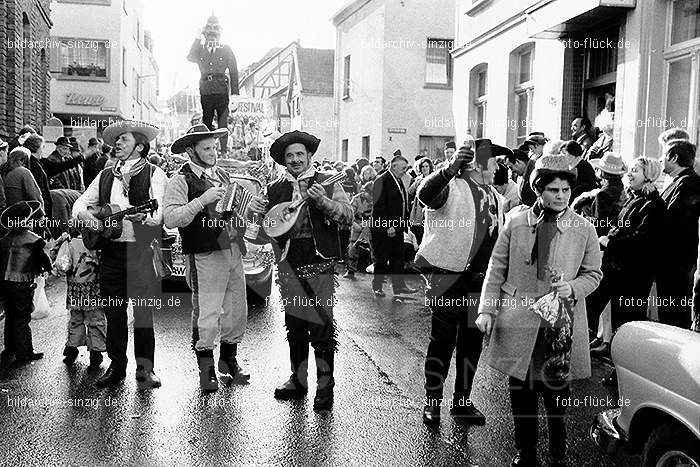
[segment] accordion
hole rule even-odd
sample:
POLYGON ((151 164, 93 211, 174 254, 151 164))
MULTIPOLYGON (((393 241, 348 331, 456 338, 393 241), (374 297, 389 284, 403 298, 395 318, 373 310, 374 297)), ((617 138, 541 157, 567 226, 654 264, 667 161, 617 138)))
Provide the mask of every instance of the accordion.
POLYGON ((241 218, 245 219, 245 212, 253 197, 253 194, 240 184, 236 182, 233 182, 226 186, 226 191, 223 197, 220 199, 215 208, 218 213, 233 213, 241 218))

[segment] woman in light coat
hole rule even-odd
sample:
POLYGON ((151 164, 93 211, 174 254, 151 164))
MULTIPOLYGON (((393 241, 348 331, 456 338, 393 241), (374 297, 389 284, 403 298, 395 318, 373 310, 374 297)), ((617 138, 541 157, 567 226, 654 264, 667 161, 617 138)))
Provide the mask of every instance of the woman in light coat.
POLYGON ((536 465, 538 393, 543 396, 549 427, 549 448, 553 466, 565 465, 566 447, 565 408, 559 401, 570 396, 570 380, 588 378, 591 374, 585 298, 596 289, 602 277, 600 248, 594 225, 571 210, 568 205, 575 177, 564 156, 544 156, 537 160, 529 181, 539 198, 531 208, 522 207, 511 212, 512 216, 499 236, 491 257, 482 291, 477 326, 490 337, 483 357, 487 364, 509 376, 509 388, 514 419, 517 453, 511 465, 518 466, 536 465), (558 321, 553 328, 530 309, 530 305, 554 288, 571 313, 564 314, 573 320, 558 321), (556 279, 551 278, 549 267, 564 276, 556 279))

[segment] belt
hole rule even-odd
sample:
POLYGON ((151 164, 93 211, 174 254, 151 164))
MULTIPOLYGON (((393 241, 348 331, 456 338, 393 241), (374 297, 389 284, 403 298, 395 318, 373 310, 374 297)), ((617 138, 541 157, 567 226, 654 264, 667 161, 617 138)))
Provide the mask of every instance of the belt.
POLYGON ((215 77, 216 78, 222 78, 227 79, 227 77, 225 74, 221 74, 218 73, 214 74, 210 74, 204 75, 203 74, 202 79, 209 81, 213 81, 215 77))

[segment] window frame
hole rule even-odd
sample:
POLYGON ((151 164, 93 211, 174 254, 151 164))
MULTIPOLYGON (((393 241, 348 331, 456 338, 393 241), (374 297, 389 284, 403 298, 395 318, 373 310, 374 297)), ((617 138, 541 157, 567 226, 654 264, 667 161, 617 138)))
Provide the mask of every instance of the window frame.
POLYGON ((52 76, 61 81, 73 81, 96 82, 111 82, 111 53, 113 42, 109 39, 96 39, 76 37, 54 36, 51 40, 59 43, 54 56, 56 61, 56 66, 51 69, 52 76), (105 76, 84 76, 64 74, 62 64, 62 48, 60 44, 69 41, 81 41, 99 43, 104 44, 105 56, 105 76))
POLYGON ((514 143, 517 147, 526 140, 528 134, 533 130, 533 109, 535 86, 535 59, 536 51, 534 42, 529 42, 518 47, 511 52, 511 56, 515 60, 509 65, 516 67, 509 72, 516 75, 511 88, 509 91, 512 100, 512 112, 508 115, 516 124, 512 132, 514 143), (528 54, 530 55, 529 72, 529 80, 520 82, 523 56, 528 54), (525 111, 526 119, 525 117, 526 126, 522 126, 520 116, 520 98, 524 95, 526 96, 527 108, 525 111), (520 130, 524 130, 524 135, 520 135, 520 130))
POLYGON ((350 93, 351 81, 350 77, 351 69, 351 54, 349 54, 344 57, 343 62, 343 80, 342 84, 343 88, 342 95, 342 99, 350 99, 350 93))
POLYGON ((370 158, 371 146, 371 144, 370 135, 365 135, 363 136, 362 137, 362 147, 361 145, 362 156, 367 158, 368 159, 370 158))
POLYGON ((674 1, 668 1, 666 15, 663 58, 664 64, 662 93, 663 92, 662 106, 663 112, 663 126, 662 131, 670 127, 668 107, 669 103, 668 88, 670 80, 671 63, 690 58, 690 72, 689 95, 687 113, 687 124, 685 128, 691 136, 691 140, 695 145, 700 139, 700 126, 696 121, 700 116, 700 37, 695 38, 675 44, 671 44, 672 37, 674 1))
POLYGON ((341 159, 343 162, 347 162, 348 160, 349 146, 349 141, 347 138, 341 140, 341 159))
POLYGON ((425 42, 426 46, 426 53, 424 59, 425 64, 424 73, 424 88, 429 89, 453 89, 454 73, 454 62, 452 57, 450 51, 454 46, 454 39, 439 38, 433 37, 428 37, 425 42), (444 50, 447 60, 445 65, 446 69, 446 83, 428 82, 428 54, 430 50, 444 50), (448 46, 435 48, 431 49, 430 44, 432 42, 444 42, 448 46))
POLYGON ((469 96, 469 110, 468 121, 470 134, 472 129, 471 122, 476 122, 475 131, 475 138, 484 138, 486 133, 486 123, 488 92, 488 63, 482 63, 473 67, 470 73, 470 80, 471 82, 469 96), (480 78, 483 74, 484 78, 484 93, 480 94, 479 90, 480 78), (480 110, 482 114, 481 119, 479 119, 479 114, 480 110))

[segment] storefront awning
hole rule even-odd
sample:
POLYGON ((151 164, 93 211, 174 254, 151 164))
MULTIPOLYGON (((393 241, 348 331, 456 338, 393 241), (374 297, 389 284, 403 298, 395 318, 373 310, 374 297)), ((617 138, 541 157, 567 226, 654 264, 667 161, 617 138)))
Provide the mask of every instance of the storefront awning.
POLYGON ((574 2, 570 0, 544 0, 539 2, 526 12, 527 16, 527 31, 529 37, 543 39, 554 39, 585 32, 596 31, 596 24, 608 22, 628 10, 636 7, 636 0, 578 0, 574 2))

